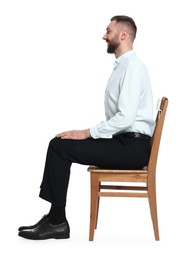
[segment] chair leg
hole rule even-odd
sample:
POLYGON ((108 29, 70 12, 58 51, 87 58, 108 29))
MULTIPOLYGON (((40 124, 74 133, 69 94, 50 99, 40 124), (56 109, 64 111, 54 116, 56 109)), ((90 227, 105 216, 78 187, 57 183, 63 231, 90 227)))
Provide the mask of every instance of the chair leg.
POLYGON ((98 201, 99 183, 97 175, 93 173, 89 173, 91 174, 91 197, 90 214, 90 224, 89 237, 89 241, 93 241, 94 237, 94 232, 96 227, 98 214, 98 201))
MULTIPOLYGON (((98 197, 97 208, 97 213, 96 218, 95 229, 97 229, 98 220, 99 210, 100 201, 100 197, 98 197)), ((99 184, 100 186, 100 183, 99 184)), ((100 189, 99 190, 100 192, 100 189)))
POLYGON ((155 239, 156 241, 160 240, 159 234, 158 221, 157 210, 156 193, 156 189, 154 183, 153 185, 149 185, 148 188, 148 197, 150 210, 152 222, 153 223, 153 227, 155 239))

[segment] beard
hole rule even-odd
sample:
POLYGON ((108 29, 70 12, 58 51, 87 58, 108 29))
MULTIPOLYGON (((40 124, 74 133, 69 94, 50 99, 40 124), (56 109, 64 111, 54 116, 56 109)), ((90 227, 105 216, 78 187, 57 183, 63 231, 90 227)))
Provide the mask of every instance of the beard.
POLYGON ((108 42, 107 52, 110 53, 115 53, 115 52, 119 46, 121 44, 117 41, 111 40, 112 41, 108 42))

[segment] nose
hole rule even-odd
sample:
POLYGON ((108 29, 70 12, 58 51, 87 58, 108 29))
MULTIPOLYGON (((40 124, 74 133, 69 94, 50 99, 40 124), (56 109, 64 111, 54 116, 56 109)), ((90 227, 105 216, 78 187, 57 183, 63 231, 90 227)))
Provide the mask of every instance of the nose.
POLYGON ((107 34, 103 34, 105 35, 101 38, 104 40, 107 40, 107 34))

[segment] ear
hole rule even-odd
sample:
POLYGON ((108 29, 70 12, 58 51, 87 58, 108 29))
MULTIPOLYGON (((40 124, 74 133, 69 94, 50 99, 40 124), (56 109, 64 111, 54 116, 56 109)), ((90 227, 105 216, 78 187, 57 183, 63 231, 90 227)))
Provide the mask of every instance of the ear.
POLYGON ((121 40, 125 40, 128 36, 128 32, 124 31, 123 31, 121 35, 121 40))

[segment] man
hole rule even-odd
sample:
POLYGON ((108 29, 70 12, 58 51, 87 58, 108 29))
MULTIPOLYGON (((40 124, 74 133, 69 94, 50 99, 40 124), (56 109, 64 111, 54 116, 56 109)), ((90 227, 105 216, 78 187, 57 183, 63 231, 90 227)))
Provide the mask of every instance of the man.
POLYGON ((19 236, 30 239, 69 238, 70 234, 70 228, 65 213, 66 199, 71 167, 72 163, 77 163, 85 165, 95 165, 99 167, 123 169, 140 169, 148 164, 150 152, 150 137, 152 136, 154 128, 152 94, 147 71, 143 63, 138 59, 133 50, 133 43, 136 36, 137 28, 132 18, 125 16, 116 16, 111 19, 103 38, 108 44, 107 53, 114 53, 116 58, 113 71, 106 88, 105 97, 105 105, 106 121, 102 122, 95 126, 84 130, 74 130, 60 133, 55 138, 51 140, 48 148, 43 179, 41 186, 40 197, 45 200, 49 201, 51 204, 50 212, 41 219, 36 225, 19 228, 19 236))

